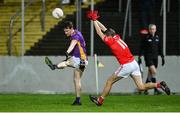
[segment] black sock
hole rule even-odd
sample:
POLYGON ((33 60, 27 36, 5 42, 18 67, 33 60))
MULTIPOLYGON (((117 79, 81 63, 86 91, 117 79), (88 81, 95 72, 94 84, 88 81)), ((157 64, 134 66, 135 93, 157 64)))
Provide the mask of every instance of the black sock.
POLYGON ((153 77, 149 76, 148 76, 146 80, 146 83, 153 81, 150 79, 153 77))
MULTIPOLYGON (((152 82, 155 83, 156 83, 156 78, 153 76, 151 79, 152 82)), ((154 88, 154 91, 157 92, 159 90, 156 88, 154 88)))
POLYGON ((80 102, 80 97, 76 97, 76 102, 80 103, 78 102, 80 102))
POLYGON ((55 64, 52 66, 56 69, 59 69, 59 67, 55 64))
POLYGON ((151 80, 153 83, 156 83, 156 78, 154 77, 152 77, 151 80))

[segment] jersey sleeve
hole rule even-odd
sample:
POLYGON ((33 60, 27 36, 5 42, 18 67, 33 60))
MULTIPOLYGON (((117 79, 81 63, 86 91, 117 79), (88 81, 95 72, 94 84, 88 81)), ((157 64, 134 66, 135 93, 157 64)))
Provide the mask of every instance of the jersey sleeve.
POLYGON ((79 40, 79 35, 75 34, 77 35, 73 35, 71 38, 71 40, 75 40, 79 41, 80 39, 79 40))

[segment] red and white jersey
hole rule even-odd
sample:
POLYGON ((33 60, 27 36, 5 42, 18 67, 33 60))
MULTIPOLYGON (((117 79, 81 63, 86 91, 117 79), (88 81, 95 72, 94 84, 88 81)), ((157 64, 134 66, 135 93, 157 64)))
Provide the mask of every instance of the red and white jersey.
POLYGON ((119 63, 123 65, 124 64, 131 62, 134 60, 134 56, 132 55, 126 43, 121 39, 119 35, 115 35, 113 38, 109 38, 106 36, 103 38, 105 43, 110 47, 112 52, 115 56, 119 63))

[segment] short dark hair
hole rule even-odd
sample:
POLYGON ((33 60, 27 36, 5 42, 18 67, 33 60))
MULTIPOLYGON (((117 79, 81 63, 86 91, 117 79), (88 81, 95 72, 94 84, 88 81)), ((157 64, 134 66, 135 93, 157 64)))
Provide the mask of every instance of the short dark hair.
POLYGON ((113 36, 111 37, 115 36, 116 33, 115 30, 114 30, 111 28, 106 28, 108 29, 104 32, 106 36, 113 36))
POLYGON ((73 23, 70 21, 65 21, 63 25, 63 28, 71 28, 69 29, 73 28, 73 23))

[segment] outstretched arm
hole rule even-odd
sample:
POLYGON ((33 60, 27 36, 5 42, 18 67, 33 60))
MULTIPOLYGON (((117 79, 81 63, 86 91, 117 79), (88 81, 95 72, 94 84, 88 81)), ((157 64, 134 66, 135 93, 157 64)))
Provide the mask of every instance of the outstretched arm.
POLYGON ((98 11, 88 11, 87 13, 87 17, 91 20, 92 20, 97 33, 103 41, 104 36, 105 36, 103 32, 101 31, 106 31, 107 29, 102 23, 97 20, 100 16, 98 15, 98 11))
POLYGON ((103 39, 105 35, 104 34, 101 30, 101 29, 104 29, 105 30, 106 28, 99 22, 99 24, 98 24, 98 21, 93 21, 94 26, 98 35, 99 35, 100 37, 103 40, 103 39), (99 25, 100 24, 100 25, 99 25), (102 25, 102 26, 101 25, 102 25), (101 26, 101 27, 100 26, 101 26), (102 28, 101 28, 102 27, 102 28))
POLYGON ((101 29, 104 33, 107 29, 102 23, 97 20, 98 25, 101 29))

